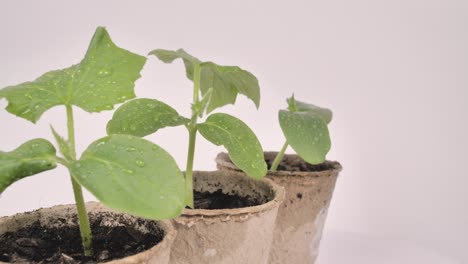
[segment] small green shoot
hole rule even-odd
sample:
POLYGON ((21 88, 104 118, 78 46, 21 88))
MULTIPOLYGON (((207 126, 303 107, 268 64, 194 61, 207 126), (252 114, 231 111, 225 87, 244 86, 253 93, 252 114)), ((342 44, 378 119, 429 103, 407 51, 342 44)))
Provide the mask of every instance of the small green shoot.
POLYGON ((270 171, 275 172, 283 157, 286 150, 289 145, 295 150, 297 154, 307 162, 313 164, 318 164, 325 161, 326 155, 330 150, 331 144, 327 124, 332 120, 332 112, 328 109, 323 108, 310 104, 295 100, 294 95, 287 99, 288 105, 288 110, 279 110, 279 122, 286 139, 285 143, 273 162, 270 171))
POLYGON ((136 99, 122 105, 114 114, 107 127, 108 134, 128 134, 141 137, 151 134, 164 127, 184 125, 187 129, 189 134, 189 141, 185 179, 185 191, 186 203, 189 207, 194 208, 192 179, 196 136, 198 131, 206 139, 216 145, 223 145, 227 150, 233 162, 249 176, 258 179, 266 175, 267 167, 263 157, 263 150, 257 138, 250 128, 242 121, 228 114, 218 113, 209 115, 204 122, 199 123, 198 119, 218 108, 228 104, 234 104, 239 93, 248 97, 258 108, 260 100, 260 92, 258 82, 254 75, 236 66, 223 66, 210 62, 203 62, 181 49, 174 51, 157 49, 149 53, 166 63, 170 63, 177 59, 182 59, 184 63, 187 77, 193 81, 193 90, 192 113, 190 118, 181 117, 171 106, 154 99, 136 99))
POLYGON ((146 62, 146 58, 117 47, 111 40, 105 28, 98 27, 92 39, 85 57, 80 63, 65 69, 48 72, 34 81, 0 89, 0 99, 5 97, 8 102, 7 111, 35 123, 45 111, 55 106, 66 106, 68 138, 61 137, 51 126, 52 131, 62 156, 57 156, 54 146, 45 139, 32 139, 10 152, 0 152, 0 193, 13 183, 25 177, 55 168, 57 163, 66 167, 70 173, 77 209, 84 252, 84 256, 93 256, 91 231, 82 193, 82 185, 104 204, 112 208, 150 219, 161 219, 177 217, 185 206, 184 177, 173 158, 164 150, 155 144, 135 136, 127 135, 113 135, 102 138, 92 143, 77 160, 75 148, 75 133, 73 115, 73 105, 89 112, 99 112, 105 110, 111 110, 114 106, 134 97, 134 83, 140 76, 140 72, 146 62))

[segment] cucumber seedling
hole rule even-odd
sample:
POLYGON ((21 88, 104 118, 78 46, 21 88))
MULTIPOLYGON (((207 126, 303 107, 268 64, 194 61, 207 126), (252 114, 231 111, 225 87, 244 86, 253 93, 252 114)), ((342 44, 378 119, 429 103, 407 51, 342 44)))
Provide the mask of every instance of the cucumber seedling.
POLYGON ((188 129, 189 142, 185 176, 185 194, 187 206, 194 208, 192 179, 196 137, 198 131, 206 139, 216 145, 222 145, 226 148, 231 159, 238 167, 251 177, 258 179, 266 174, 267 168, 263 155, 262 147, 252 130, 243 122, 237 118, 224 113, 210 113, 214 110, 228 104, 234 104, 238 94, 242 94, 251 99, 258 108, 260 101, 260 91, 257 78, 249 72, 236 66, 223 66, 210 62, 203 62, 181 49, 175 51, 158 49, 149 53, 166 63, 170 63, 177 59, 182 59, 184 63, 187 77, 193 81, 193 99, 190 118, 186 118, 178 114, 176 110, 161 101, 143 98, 130 101, 118 108, 109 122, 107 128, 108 134, 128 134, 136 136, 145 136, 151 134, 164 127, 184 125, 188 129), (203 118, 204 114, 210 114, 203 123, 199 123, 199 118, 203 118))
POLYGON ((280 125, 286 140, 282 148, 275 158, 271 166, 270 171, 276 171, 283 157, 288 146, 291 146, 294 150, 302 159, 311 164, 318 164, 324 162, 327 154, 330 150, 331 144, 329 133, 327 125, 332 121, 332 111, 328 109, 319 107, 311 104, 295 100, 294 95, 287 99, 288 106, 287 110, 280 110, 278 116, 280 125))
POLYGON ((98 27, 94 35, 84 58, 81 62, 68 68, 46 73, 34 81, 0 89, 0 99, 5 97, 8 102, 7 111, 20 117, 36 123, 44 112, 55 106, 65 106, 67 119, 68 138, 64 139, 51 127, 62 156, 56 156, 56 150, 50 142, 44 139, 34 139, 23 144, 13 151, 0 153, 0 193, 13 183, 25 177, 55 168, 59 164, 65 166, 70 174, 78 215, 80 230, 85 256, 92 256, 93 252, 91 232, 82 192, 82 185, 104 204, 114 209, 150 219, 172 218, 178 216, 185 206, 184 187, 184 177, 174 160, 167 152, 158 146, 141 138, 129 135, 112 135, 99 139, 88 146, 78 160, 76 156, 73 105, 89 112, 98 112, 112 109, 116 105, 134 97, 134 83, 140 76, 140 72, 146 62, 146 58, 118 47, 112 41, 104 27, 98 27))

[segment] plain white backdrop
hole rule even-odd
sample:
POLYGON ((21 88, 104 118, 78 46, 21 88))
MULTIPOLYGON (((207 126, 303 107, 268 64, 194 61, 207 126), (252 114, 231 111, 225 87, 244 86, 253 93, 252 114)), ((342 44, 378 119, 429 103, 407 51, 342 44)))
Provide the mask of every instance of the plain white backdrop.
MULTIPOLYGON (((115 44, 143 55, 156 48, 184 49, 203 60, 209 60, 226 65, 238 65, 256 74, 261 86, 262 102, 258 112, 250 101, 240 96, 237 104, 221 109, 242 119, 257 133, 265 150, 280 150, 284 140, 277 121, 277 110, 286 107, 285 99, 294 92, 298 99, 331 108, 335 115, 330 127, 333 146, 327 158, 340 161, 344 167, 337 184, 324 235, 351 232, 411 243, 464 263, 468 262, 468 192, 468 174, 466 169, 468 142, 468 1, 438 0, 275 1, 271 0, 251 1, 114 1, 0 1, 0 88, 34 79, 47 71, 67 67, 80 61, 97 26, 106 26, 115 44)), ((71 186, 65 169, 59 168, 18 182, 5 191, 0 198, 0 216, 57 204, 74 202, 71 186)), ((166 65, 150 57, 136 86, 137 96, 156 98, 172 105, 183 114, 188 115, 192 86, 185 76, 182 62, 166 65)), ((65 113, 63 107, 56 107, 46 113, 36 125, 7 113, 5 100, 0 100, 0 149, 8 152, 30 138, 42 137, 52 140, 49 124, 65 135, 65 113)), ((105 126, 113 112, 89 114, 75 107, 78 151, 82 151, 94 140, 105 135, 105 126)), ((181 168, 185 167, 187 132, 180 127, 165 129, 147 138, 162 146, 174 156, 181 168)), ((215 170, 214 157, 221 149, 198 137, 195 166, 199 170, 215 170)), ((87 193, 87 200, 95 199, 87 193)))

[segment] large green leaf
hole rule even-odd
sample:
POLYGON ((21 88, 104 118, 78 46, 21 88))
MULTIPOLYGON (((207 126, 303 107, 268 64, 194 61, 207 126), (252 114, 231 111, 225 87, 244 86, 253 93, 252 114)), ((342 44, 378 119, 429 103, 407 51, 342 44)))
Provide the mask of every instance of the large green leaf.
POLYGON ((195 64, 200 64, 200 89, 203 96, 213 87, 210 101, 207 107, 208 113, 219 107, 229 104, 234 104, 239 93, 244 95, 253 101, 258 109, 260 102, 260 89, 256 77, 251 73, 236 66, 224 66, 218 65, 212 62, 202 62, 181 49, 174 51, 157 49, 149 53, 156 56, 165 63, 170 63, 180 57, 184 62, 186 70, 186 74, 189 79, 193 81, 193 75, 195 64))
POLYGON ((107 125, 107 130, 108 134, 128 134, 141 137, 152 134, 161 128, 169 126, 176 126, 188 123, 190 120, 181 116, 170 106, 158 100, 142 98, 140 99, 136 99, 126 103, 119 107, 115 112, 112 118, 107 125))
POLYGON ((78 182, 92 193, 104 204, 112 208, 150 219, 163 219, 177 217, 185 206, 184 177, 173 158, 162 148, 144 139, 129 135, 112 135, 98 140, 91 144, 84 152, 79 160, 71 164, 70 168, 72 175, 78 182))
POLYGON ((293 112, 311 112, 316 114, 319 116, 328 124, 331 122, 333 116, 332 111, 326 108, 324 108, 311 104, 296 100, 293 94, 293 96, 287 99, 288 105, 288 109, 293 112))
POLYGON ((23 144, 16 149, 10 152, 0 152, 0 194, 11 184, 25 177, 29 176, 52 169, 56 167, 56 157, 55 155, 56 151, 53 145, 45 139, 33 139, 23 144))
POLYGON ((247 125, 240 120, 227 114, 221 113, 217 113, 209 116, 205 122, 198 125, 199 132, 208 140, 216 145, 223 145, 227 150, 230 157, 234 164, 242 170, 248 175, 254 178, 258 179, 266 175, 267 169, 264 159, 263 152, 261 145, 254 133, 247 125))
POLYGON ((106 30, 102 27, 98 27, 92 39, 84 59, 78 64, 65 69, 48 72, 34 81, 4 88, 0 92, 0 98, 5 97, 9 103, 6 109, 11 113, 31 121, 35 123, 46 110, 58 105, 75 105, 89 112, 98 112, 112 109, 114 105, 135 97, 134 90, 134 83, 140 76, 140 72, 147 58, 117 47, 111 40, 106 30))
POLYGON ((296 152, 302 158, 309 163, 316 164, 323 162, 327 153, 330 149, 331 145, 328 129, 324 120, 317 114, 310 112, 292 112, 284 110, 279 110, 279 122, 283 132, 289 144, 296 152))

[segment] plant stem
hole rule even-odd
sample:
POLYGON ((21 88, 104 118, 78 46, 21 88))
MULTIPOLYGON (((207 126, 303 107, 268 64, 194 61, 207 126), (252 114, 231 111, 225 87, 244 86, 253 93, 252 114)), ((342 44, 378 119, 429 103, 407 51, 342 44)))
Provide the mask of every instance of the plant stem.
POLYGON ((275 158, 272 165, 269 171, 276 172, 277 168, 279 165, 284 155, 286 150, 289 145, 287 141, 286 141, 283 146, 282 148, 275 158))
POLYGON ((81 187, 78 182, 71 178, 75 199, 77 209, 81 235, 84 252, 84 255, 89 257, 93 255, 92 238, 90 226, 86 210, 81 187))
MULTIPOLYGON (((186 204, 189 208, 194 208, 193 187, 193 165, 194 159, 195 147, 197 128, 197 124, 198 114, 192 110, 192 117, 190 122, 187 127, 189 132, 189 145, 187 159, 185 177, 185 182, 186 204)), ((200 79, 200 65, 196 64, 194 68, 194 85, 193 100, 193 104, 199 103, 200 79)))
MULTIPOLYGON (((71 178, 75 201, 77 209, 80 230, 84 252, 84 256, 91 256, 93 255, 91 230, 87 214, 83 197, 82 189, 79 183, 72 177, 71 178)), ((74 160, 76 160, 76 153, 74 129, 73 110, 71 105, 66 105, 67 119, 68 136, 68 140, 70 145, 70 157, 74 160)))
POLYGON ((196 133, 197 131, 196 127, 194 128, 189 128, 189 146, 187 159, 187 163, 185 177, 186 175, 185 184, 186 199, 186 203, 190 208, 194 208, 193 187, 193 164, 195 148, 196 133))

